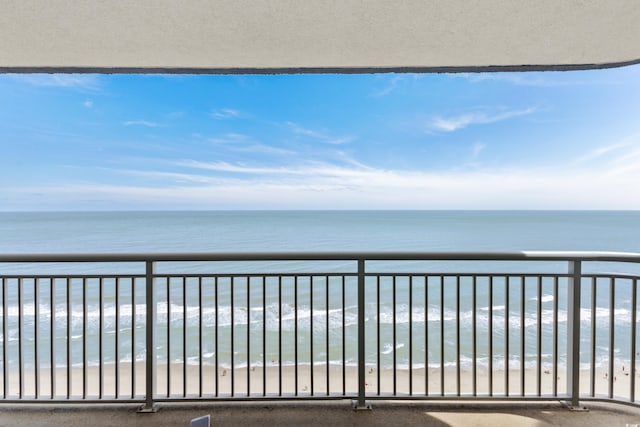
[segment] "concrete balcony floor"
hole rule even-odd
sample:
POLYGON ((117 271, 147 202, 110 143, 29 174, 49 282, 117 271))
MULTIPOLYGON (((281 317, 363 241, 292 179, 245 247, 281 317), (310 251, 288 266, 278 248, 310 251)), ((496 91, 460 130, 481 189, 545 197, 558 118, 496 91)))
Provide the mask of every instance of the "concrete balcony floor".
POLYGON ((487 426, 495 427, 536 426, 631 426, 640 425, 640 408, 610 403, 587 403, 588 411, 572 411, 557 403, 527 403, 517 402, 465 403, 374 401, 373 411, 352 411, 349 401, 333 401, 329 402, 244 402, 188 404, 184 403, 160 404, 155 414, 141 414, 136 412, 137 405, 110 405, 98 404, 76 405, 18 405, 0 406, 0 426, 89 426, 93 427, 108 426, 188 426, 190 419, 210 413, 212 426, 302 426, 306 425, 323 426, 487 426))

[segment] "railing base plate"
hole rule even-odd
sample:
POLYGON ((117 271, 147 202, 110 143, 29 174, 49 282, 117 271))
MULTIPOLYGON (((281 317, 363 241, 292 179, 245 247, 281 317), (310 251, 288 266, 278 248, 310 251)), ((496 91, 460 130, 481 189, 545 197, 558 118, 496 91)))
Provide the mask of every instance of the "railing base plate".
POLYGON ((150 407, 143 405, 135 412, 140 413, 155 413, 159 410, 158 409, 157 405, 153 405, 150 407))
POLYGON ((352 403, 352 408, 356 411, 370 411, 372 410, 372 406, 370 402, 369 401, 365 401, 364 407, 359 405, 357 400, 353 400, 352 403))
POLYGON ((581 405, 575 406, 572 405, 568 402, 561 402, 562 405, 567 409, 573 412, 589 412, 589 409, 585 406, 581 405))

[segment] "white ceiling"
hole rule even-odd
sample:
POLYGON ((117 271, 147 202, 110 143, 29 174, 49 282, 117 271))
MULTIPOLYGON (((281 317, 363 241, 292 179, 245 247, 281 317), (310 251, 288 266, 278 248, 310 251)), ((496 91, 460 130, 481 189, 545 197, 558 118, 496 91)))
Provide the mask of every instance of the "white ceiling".
POLYGON ((0 7, 0 72, 56 71, 61 72, 342 72, 396 71, 467 71, 595 68, 640 62, 640 0, 263 0, 2 0, 0 7))

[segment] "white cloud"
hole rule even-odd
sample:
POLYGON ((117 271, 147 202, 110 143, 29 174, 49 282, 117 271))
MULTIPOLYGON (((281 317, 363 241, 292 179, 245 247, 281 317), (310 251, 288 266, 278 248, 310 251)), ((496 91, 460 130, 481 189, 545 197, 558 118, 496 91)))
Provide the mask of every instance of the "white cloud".
POLYGON ((201 183, 211 183, 219 181, 217 178, 209 176, 203 175, 179 173, 172 172, 154 171, 133 170, 117 169, 104 169, 106 170, 121 174, 146 178, 162 180, 167 180, 184 183, 188 182, 201 183))
POLYGON ((248 153, 264 154, 283 155, 293 155, 297 153, 294 151, 262 144, 250 144, 252 145, 240 146, 236 146, 230 147, 231 152, 232 151, 248 153))
POLYGON ((290 155, 297 154, 293 151, 256 142, 254 138, 245 134, 231 132, 218 136, 207 138, 208 142, 215 144, 218 148, 222 148, 231 152, 236 152, 275 155, 290 155))
POLYGON ((476 142, 473 146, 472 149, 472 160, 476 160, 479 156, 482 151, 486 148, 486 144, 476 142))
POLYGON ((159 123, 150 121, 142 120, 129 120, 131 121, 126 121, 122 122, 122 125, 127 126, 139 126, 155 128, 158 127, 163 127, 163 125, 159 123))
POLYGON ((444 117, 440 116, 436 116, 431 119, 427 125, 427 130, 432 130, 446 132, 452 132, 472 125, 493 123, 513 118, 531 114, 537 110, 534 108, 529 108, 524 110, 513 110, 490 114, 483 111, 467 113, 455 116, 444 117))
POLYGON ((286 124, 294 134, 305 136, 328 144, 337 145, 345 144, 353 141, 356 138, 349 136, 337 136, 331 135, 325 131, 316 130, 303 127, 295 123, 291 122, 286 122, 286 124))
POLYGON ((227 108, 223 108, 225 109, 221 109, 211 112, 211 116, 215 119, 218 120, 222 120, 236 118, 240 116, 240 112, 236 110, 227 108))
POLYGON ((89 100, 85 100, 83 103, 83 106, 87 108, 92 108, 94 104, 93 101, 89 100))
POLYGON ((33 86, 50 87, 75 88, 89 90, 97 90, 100 86, 100 80, 98 75, 82 74, 17 74, 10 77, 13 79, 33 86))
POLYGON ((605 145, 596 148, 577 158, 572 164, 575 166, 584 168, 584 164, 597 164, 597 168, 607 175, 626 175, 640 172, 640 134, 636 133, 628 136, 618 142, 605 145))
POLYGON ((382 88, 373 92, 370 96, 377 97, 382 97, 390 94, 395 91, 405 83, 415 81, 423 78, 424 74, 414 74, 411 73, 407 74, 393 74, 389 76, 385 75, 380 78, 382 80, 387 84, 382 88))
POLYGON ((613 82, 609 80, 605 80, 601 78, 588 80, 577 80, 574 75, 568 76, 573 73, 563 73, 563 74, 547 72, 537 73, 525 72, 527 73, 459 73, 454 76, 461 77, 471 83, 494 82, 492 81, 501 82, 518 86, 526 86, 544 88, 550 88, 564 86, 573 86, 603 84, 612 84, 613 82))
POLYGON ((612 143, 598 147, 578 157, 575 161, 575 163, 582 163, 594 160, 599 159, 606 156, 614 159, 612 161, 624 161, 629 156, 634 157, 634 153, 636 149, 640 148, 640 133, 636 133, 628 136, 615 143, 612 143))
MULTIPOLYGON (((78 184, 15 189, 14 198, 35 191, 44 193, 41 208, 63 202, 74 205, 88 199, 107 200, 120 208, 135 208, 160 209, 178 206, 185 209, 203 208, 256 209, 519 209, 640 209, 640 170, 634 170, 619 174, 585 171, 548 169, 530 170, 506 170, 438 173, 355 168, 324 164, 311 164, 288 168, 255 167, 222 163, 201 164, 193 162, 194 167, 216 171, 237 172, 239 177, 214 178, 198 175, 149 172, 149 176, 172 179, 171 184, 162 186, 78 184)), ((2 196, 11 201, 11 196, 5 188, 2 196)))
POLYGON ((288 166, 267 167, 249 166, 242 164, 233 164, 226 162, 203 162, 192 160, 187 160, 175 163, 180 166, 222 172, 228 172, 246 175, 266 175, 283 177, 300 176, 308 177, 311 179, 315 177, 334 178, 338 179, 347 177, 354 178, 364 177, 375 169, 359 167, 347 167, 320 162, 309 162, 296 166, 288 166))
POLYGON ((376 97, 380 97, 385 96, 395 91, 401 81, 403 81, 406 77, 402 75, 394 75, 387 79, 387 85, 383 88, 373 93, 372 96, 376 97))
POLYGON ((227 133, 220 136, 208 138, 208 141, 214 144, 232 144, 247 141, 251 139, 248 135, 237 133, 227 133))

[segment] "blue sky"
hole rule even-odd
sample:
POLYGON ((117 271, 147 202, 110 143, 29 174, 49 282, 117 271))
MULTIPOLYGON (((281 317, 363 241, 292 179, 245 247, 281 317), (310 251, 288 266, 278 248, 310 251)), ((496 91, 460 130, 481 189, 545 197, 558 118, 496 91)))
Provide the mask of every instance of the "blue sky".
POLYGON ((640 65, 616 69, 576 72, 449 74, 165 76, 161 75, 0 75, 0 211, 57 210, 234 209, 640 209, 640 65))

